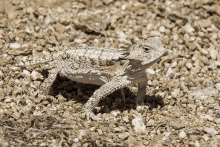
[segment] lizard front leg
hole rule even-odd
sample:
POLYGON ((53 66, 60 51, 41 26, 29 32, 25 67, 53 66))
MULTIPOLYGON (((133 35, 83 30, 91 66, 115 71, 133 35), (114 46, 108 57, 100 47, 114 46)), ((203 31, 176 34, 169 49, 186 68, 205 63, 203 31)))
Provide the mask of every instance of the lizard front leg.
POLYGON ((49 95, 47 94, 49 94, 49 92, 51 86, 54 82, 57 76, 57 75, 61 70, 62 64, 58 61, 55 62, 55 61, 48 65, 50 66, 49 67, 53 69, 49 70, 48 78, 46 78, 42 84, 41 83, 39 94, 49 95))
POLYGON ((146 90, 147 80, 147 76, 143 78, 142 82, 139 82, 138 85, 138 89, 136 101, 136 106, 140 106, 144 101, 144 97, 146 94, 146 90))
POLYGON ((92 118, 93 120, 97 120, 97 118, 93 112, 92 112, 95 106, 96 107, 101 99, 110 94, 116 90, 125 87, 130 84, 130 82, 127 78, 126 76, 122 77, 117 77, 113 79, 109 82, 103 85, 97 90, 94 93, 89 99, 85 106, 84 111, 86 113, 87 117, 87 119, 92 118))
POLYGON ((59 71, 56 70, 58 69, 53 69, 49 71, 48 78, 46 78, 42 84, 41 83, 39 94, 48 95, 49 93, 50 88, 53 83, 55 80, 59 71))

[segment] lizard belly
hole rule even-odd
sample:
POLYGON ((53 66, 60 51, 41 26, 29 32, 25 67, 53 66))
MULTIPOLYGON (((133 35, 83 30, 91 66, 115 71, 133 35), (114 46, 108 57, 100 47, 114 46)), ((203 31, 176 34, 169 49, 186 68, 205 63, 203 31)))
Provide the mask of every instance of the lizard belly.
POLYGON ((79 74, 66 73, 64 74, 60 73, 61 76, 65 76, 69 79, 75 81, 87 84, 92 84, 101 86, 102 85, 103 85, 108 82, 113 78, 109 76, 107 76, 104 74, 96 75, 98 74, 83 74, 85 73, 79 74))

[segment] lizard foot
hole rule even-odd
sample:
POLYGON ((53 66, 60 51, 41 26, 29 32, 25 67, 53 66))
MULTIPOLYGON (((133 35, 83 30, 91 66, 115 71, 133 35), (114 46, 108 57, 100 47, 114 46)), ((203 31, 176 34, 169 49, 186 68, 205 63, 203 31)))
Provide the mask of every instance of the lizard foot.
POLYGON ((91 118, 93 120, 97 120, 101 119, 97 116, 91 111, 84 108, 83 112, 86 114, 87 121, 88 120, 91 118))

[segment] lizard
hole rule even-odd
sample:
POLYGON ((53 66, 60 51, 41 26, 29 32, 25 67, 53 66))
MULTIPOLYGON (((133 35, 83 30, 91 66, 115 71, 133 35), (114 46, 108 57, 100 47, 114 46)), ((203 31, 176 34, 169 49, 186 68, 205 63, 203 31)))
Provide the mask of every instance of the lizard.
POLYGON ((26 66, 30 65, 41 64, 43 69, 47 69, 49 73, 48 76, 41 85, 39 91, 39 95, 48 95, 51 86, 55 80, 58 74, 61 76, 65 76, 71 80, 79 82, 88 84, 92 84, 102 86, 94 92, 85 105, 83 111, 86 115, 87 119, 91 118, 96 121, 97 117, 93 112, 93 109, 97 106, 100 100, 110 94, 116 90, 121 89, 122 95, 125 100, 123 88, 128 86, 132 84, 138 84, 138 90, 136 100, 136 106, 141 105, 144 99, 146 92, 147 80, 147 76, 145 70, 150 67, 159 60, 166 51, 161 41, 158 37, 151 37, 149 38, 138 42, 125 49, 119 49, 103 47, 80 47, 67 49, 53 54, 50 60, 42 60, 40 59, 26 64, 26 66))

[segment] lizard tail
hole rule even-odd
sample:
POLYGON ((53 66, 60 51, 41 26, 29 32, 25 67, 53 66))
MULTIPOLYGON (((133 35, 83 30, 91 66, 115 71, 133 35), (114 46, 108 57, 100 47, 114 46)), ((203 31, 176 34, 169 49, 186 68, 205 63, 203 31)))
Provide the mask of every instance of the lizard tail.
POLYGON ((19 64, 15 64, 15 66, 22 67, 32 66, 42 64, 47 64, 50 62, 47 60, 39 60, 41 61, 37 60, 35 61, 31 61, 27 62, 24 64, 23 65, 19 64))

